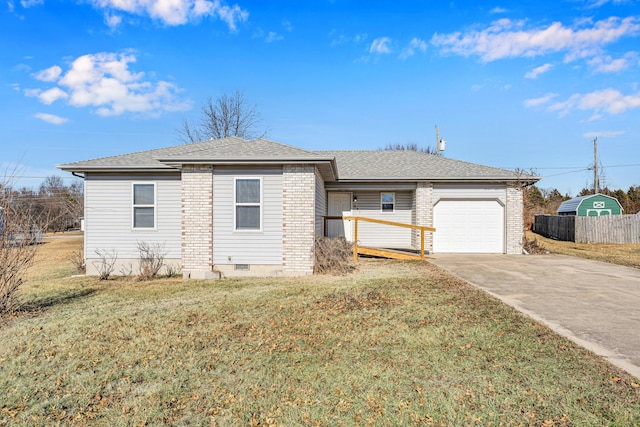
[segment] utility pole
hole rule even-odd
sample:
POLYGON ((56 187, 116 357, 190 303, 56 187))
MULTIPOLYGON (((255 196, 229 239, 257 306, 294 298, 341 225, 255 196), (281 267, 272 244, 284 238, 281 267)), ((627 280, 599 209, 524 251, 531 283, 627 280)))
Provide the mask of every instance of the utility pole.
POLYGON ((435 126, 436 134, 436 155, 440 156, 440 144, 439 129, 437 125, 435 126))
POLYGON ((599 190, 598 173, 598 163, 597 142, 597 137, 595 137, 593 142, 594 144, 594 194, 597 194, 599 190))

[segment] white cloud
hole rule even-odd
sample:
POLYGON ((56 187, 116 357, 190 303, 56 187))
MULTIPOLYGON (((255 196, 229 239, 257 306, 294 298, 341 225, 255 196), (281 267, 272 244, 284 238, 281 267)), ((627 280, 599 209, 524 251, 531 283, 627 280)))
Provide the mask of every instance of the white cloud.
POLYGON ((57 87, 49 89, 38 94, 38 97, 43 104, 49 105, 58 100, 68 98, 68 94, 64 91, 57 87))
POLYGON ((335 29, 334 29, 329 32, 329 36, 331 39, 331 46, 335 46, 350 43, 359 44, 365 42, 369 35, 365 33, 357 34, 354 36, 348 36, 335 29))
POLYGON ((51 82, 57 80, 63 70, 57 65, 35 73, 33 77, 40 81, 51 82))
MULTIPOLYGON (((178 87, 166 81, 153 82, 144 80, 145 75, 141 72, 137 73, 130 71, 129 66, 137 60, 134 54, 99 53, 81 56, 73 61, 66 73, 60 73, 56 81, 56 86, 47 90, 33 89, 25 89, 25 95, 38 97, 41 102, 48 105, 63 99, 70 105, 76 107, 94 107, 96 114, 103 116, 120 115, 126 113, 137 113, 149 115, 158 115, 163 112, 185 110, 191 107, 185 102, 177 99, 178 87)), ((55 67, 51 67, 37 74, 38 75, 55 67)))
POLYGON ((586 62, 594 68, 594 72, 603 73, 615 73, 627 69, 631 63, 637 58, 637 52, 627 52, 622 58, 614 59, 610 56, 597 56, 586 62))
POLYGON ((625 134, 625 131, 594 131, 592 132, 587 132, 582 135, 586 138, 597 138, 595 137, 611 138, 625 134))
POLYGON ((549 101, 557 96, 557 94, 553 93, 548 93, 543 96, 538 98, 536 98, 528 99, 524 101, 524 105, 527 107, 534 107, 542 105, 548 103, 549 101))
POLYGON ((629 95, 625 95, 614 89, 609 88, 585 94, 575 94, 571 96, 565 101, 556 103, 549 106, 549 111, 557 111, 563 116, 576 109, 586 111, 592 111, 593 114, 590 119, 591 120, 602 118, 604 112, 613 115, 620 114, 628 110, 640 107, 640 92, 629 95))
POLYGON ((94 7, 104 10, 106 14, 105 19, 109 26, 119 25, 121 18, 114 18, 114 11, 149 17, 170 26, 182 25, 207 16, 214 16, 226 23, 230 31, 236 31, 238 23, 247 21, 249 13, 236 4, 229 6, 218 0, 89 0, 94 7))
POLYGON ((548 63, 545 64, 540 66, 533 69, 525 74, 525 78, 530 79, 535 79, 541 74, 548 72, 553 66, 552 64, 548 63))
POLYGON ((51 124, 58 125, 64 124, 65 123, 69 121, 67 120, 69 119, 58 116, 52 114, 44 113, 38 113, 33 116, 35 117, 51 124))
POLYGON ((248 18, 249 14, 247 11, 239 7, 237 4, 231 7, 227 6, 219 6, 219 2, 217 0, 212 4, 218 6, 215 10, 216 14, 225 22, 226 22, 230 30, 235 31, 237 27, 237 22, 246 22, 248 18))
POLYGON ((408 46, 403 49, 400 55, 400 59, 406 59, 414 55, 415 55, 416 50, 423 52, 425 52, 427 48, 427 44, 426 41, 417 38, 413 38, 410 42, 408 46))
POLYGON ((283 40, 284 38, 285 37, 275 32, 271 31, 272 32, 269 32, 265 40, 268 44, 269 43, 276 41, 283 40))
POLYGON ((430 42, 444 53, 450 53, 466 56, 479 56, 482 61, 487 62, 510 57, 533 57, 553 52, 565 52, 565 60, 570 61, 575 59, 594 55, 601 51, 603 46, 626 36, 637 35, 640 31, 640 18, 634 17, 629 17, 622 19, 614 17, 592 23, 589 27, 585 21, 568 28, 558 21, 546 27, 529 29, 525 29, 525 21, 513 21, 509 19, 501 19, 492 23, 489 27, 481 30, 471 30, 463 33, 459 32, 447 34, 435 34, 430 42))
POLYGON ((628 2, 628 0, 588 0, 587 3, 587 7, 591 8, 595 8, 600 7, 608 3, 620 4, 628 2))
POLYGON ((44 0, 21 0, 20 4, 21 4, 22 7, 27 8, 44 4, 44 0))
POLYGON ((489 14, 502 14, 508 12, 508 10, 502 7, 497 6, 490 10, 489 14))
POLYGON ((390 46, 391 40, 389 37, 381 37, 373 40, 370 46, 369 51, 370 53, 381 54, 390 54, 391 50, 390 46))
POLYGON ((119 15, 110 13, 106 13, 105 16, 105 22, 110 28, 114 29, 118 27, 122 22, 122 17, 119 15))

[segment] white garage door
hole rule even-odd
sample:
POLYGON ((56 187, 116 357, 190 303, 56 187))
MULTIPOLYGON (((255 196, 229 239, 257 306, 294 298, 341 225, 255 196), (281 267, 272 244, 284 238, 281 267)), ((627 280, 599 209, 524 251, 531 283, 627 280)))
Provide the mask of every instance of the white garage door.
POLYGON ((440 200, 434 207, 434 226, 437 230, 433 235, 433 247, 435 253, 447 253, 451 252, 466 253, 504 253, 504 207, 496 200, 440 200))

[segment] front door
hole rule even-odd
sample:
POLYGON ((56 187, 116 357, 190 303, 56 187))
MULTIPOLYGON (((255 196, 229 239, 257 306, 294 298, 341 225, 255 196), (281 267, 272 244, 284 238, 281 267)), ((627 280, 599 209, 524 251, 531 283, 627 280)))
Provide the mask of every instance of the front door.
MULTIPOLYGON (((328 195, 328 216, 336 216, 351 215, 351 193, 337 192, 330 192, 328 195)), ((352 241, 351 221, 345 220, 327 220, 327 237, 337 237, 341 236, 345 237, 348 241, 352 241)))

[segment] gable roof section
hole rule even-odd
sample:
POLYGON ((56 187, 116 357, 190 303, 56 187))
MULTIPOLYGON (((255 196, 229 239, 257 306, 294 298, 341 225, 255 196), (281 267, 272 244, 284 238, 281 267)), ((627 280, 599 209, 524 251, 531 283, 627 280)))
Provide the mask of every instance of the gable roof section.
POLYGON ((347 151, 311 151, 264 139, 259 139, 248 141, 234 136, 221 139, 180 145, 59 165, 57 167, 62 170, 81 173, 90 172, 145 172, 177 170, 185 164, 242 165, 287 164, 296 164, 307 163, 316 164, 327 181, 414 181, 419 180, 442 181, 512 181, 535 182, 539 177, 519 174, 513 171, 481 165, 413 151, 391 150, 347 151))
POLYGON ((319 153, 335 156, 338 165, 340 181, 413 181, 417 180, 444 181, 467 181, 471 180, 490 181, 514 181, 535 182, 540 178, 529 175, 523 175, 509 170, 491 167, 447 158, 431 154, 406 150, 373 150, 369 151, 320 151, 319 153))
MULTIPOLYGON (((263 139, 248 141, 235 137, 230 137, 221 139, 189 144, 185 144, 121 155, 107 157, 59 165, 57 167, 63 170, 75 172, 87 172, 152 171, 159 171, 176 169, 185 164, 253 164, 316 163, 334 163, 334 158, 280 143, 263 139)), ((331 168, 335 172, 335 164, 331 168)))

